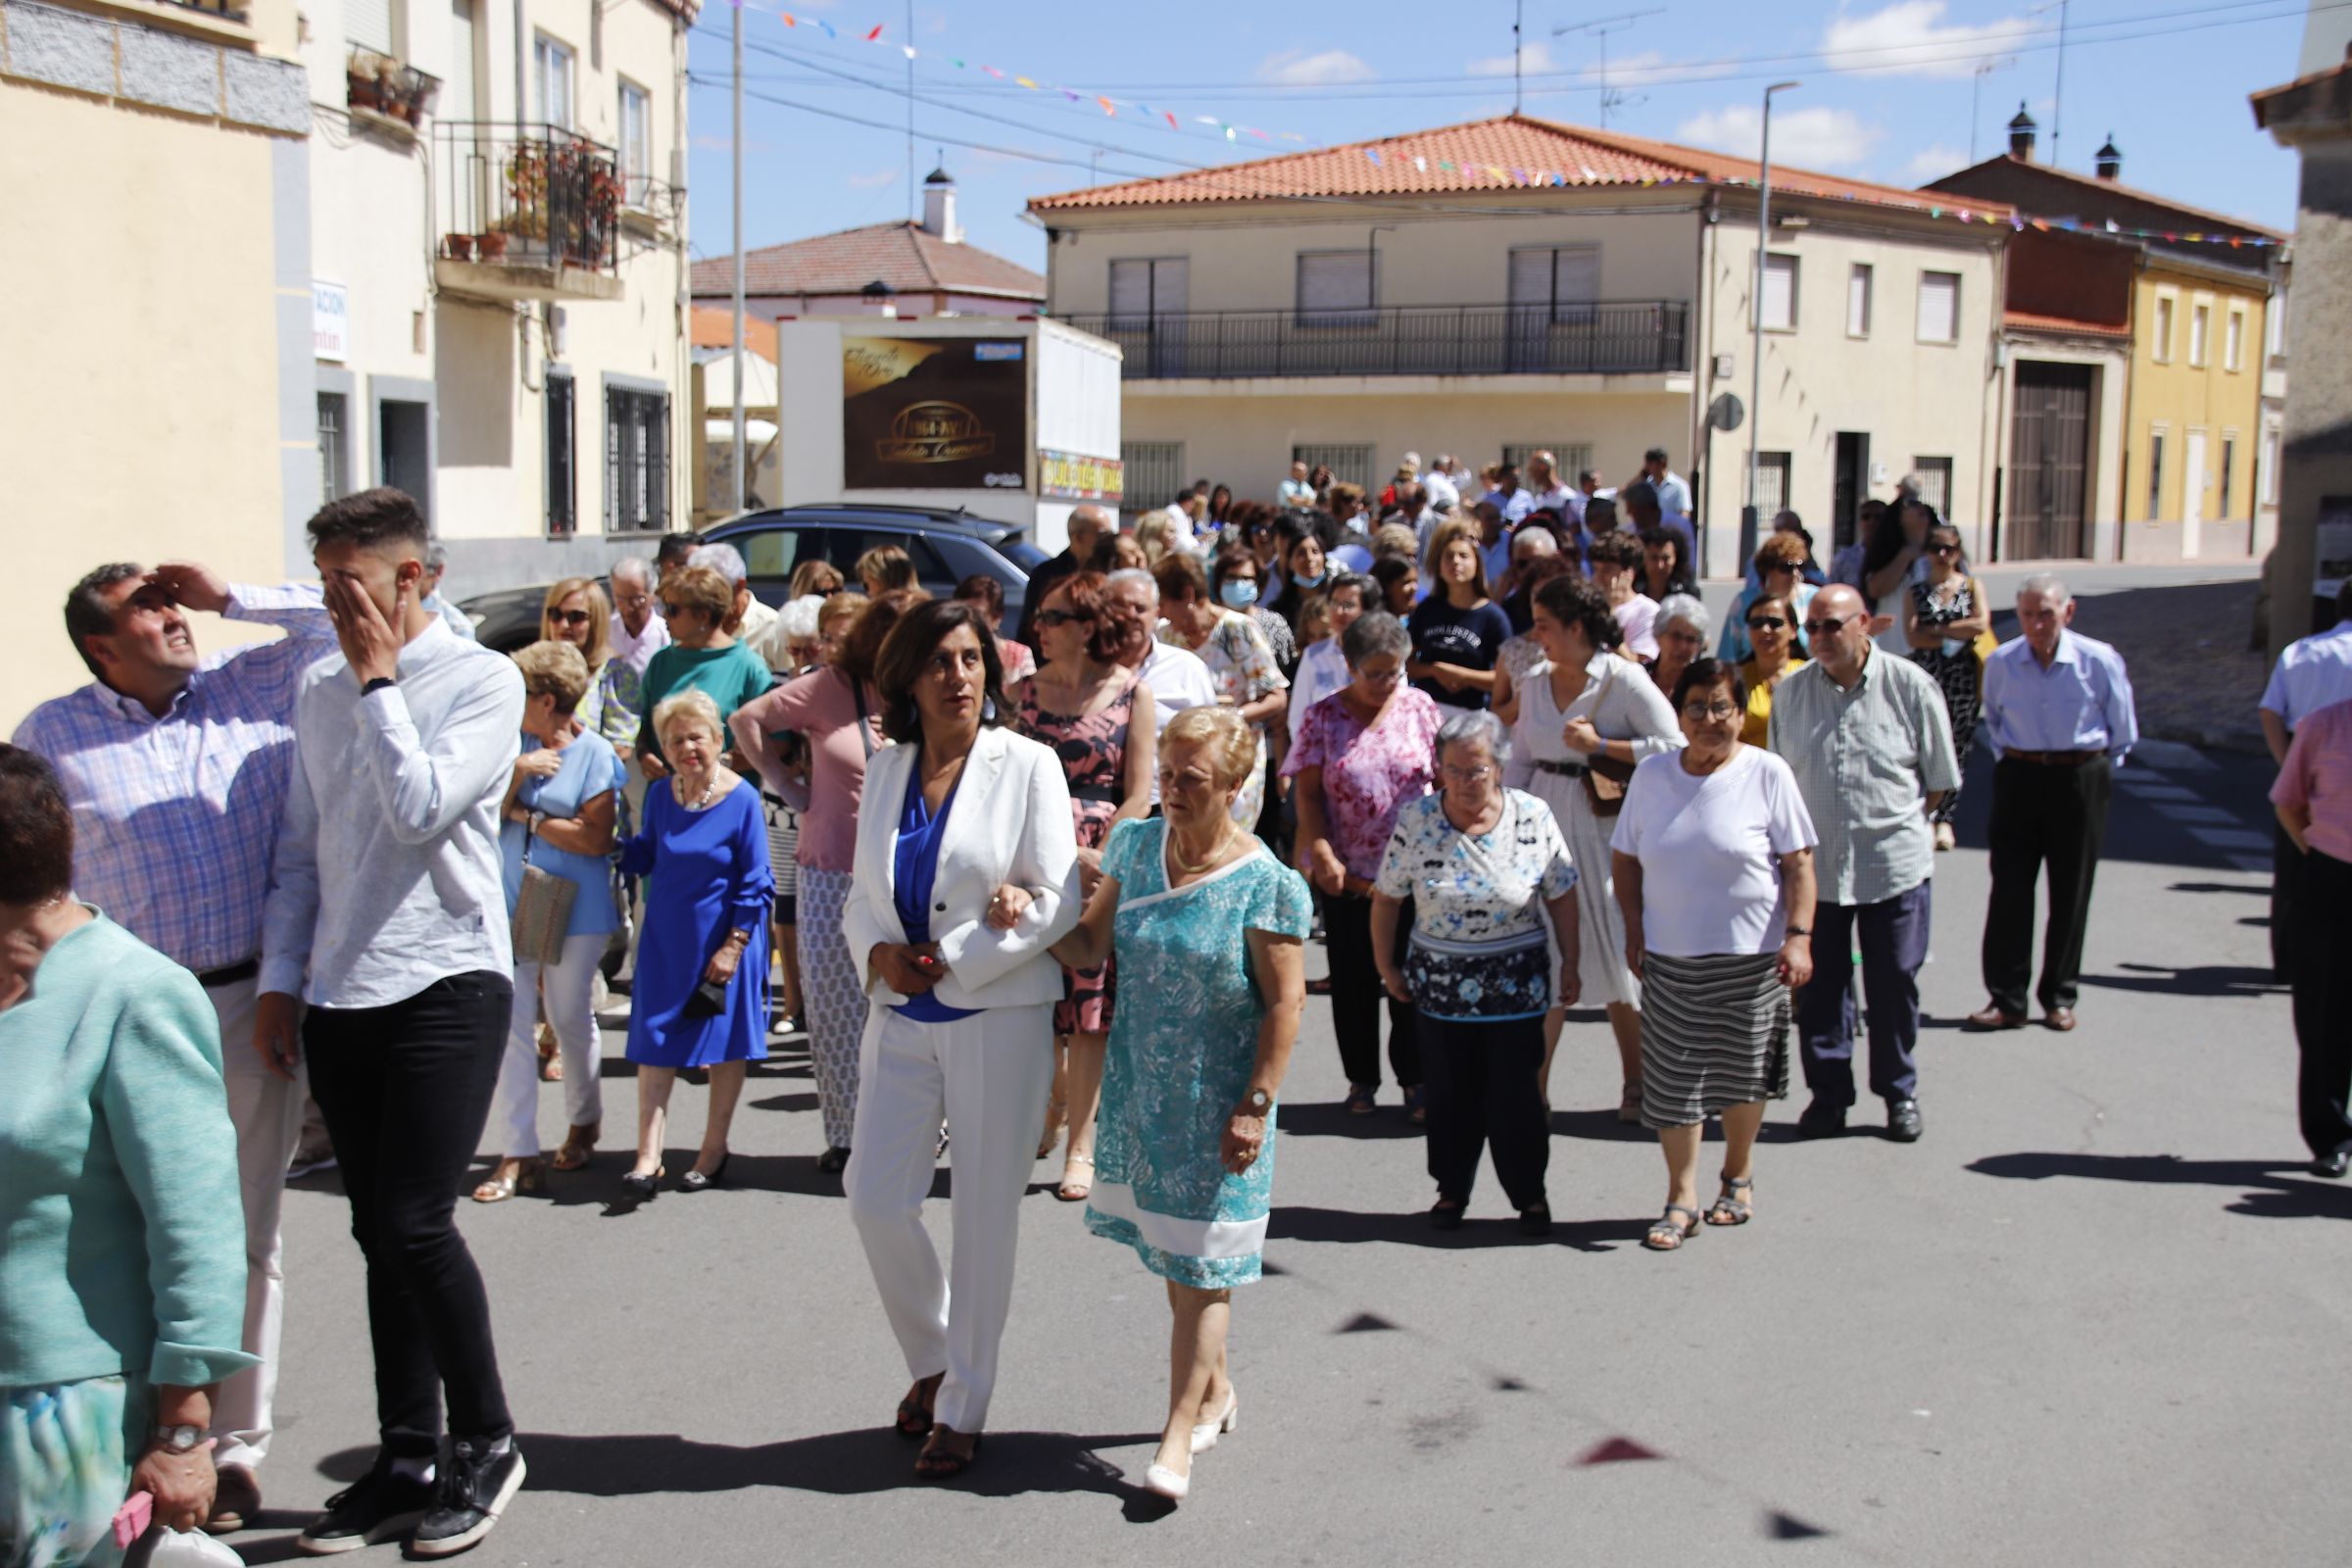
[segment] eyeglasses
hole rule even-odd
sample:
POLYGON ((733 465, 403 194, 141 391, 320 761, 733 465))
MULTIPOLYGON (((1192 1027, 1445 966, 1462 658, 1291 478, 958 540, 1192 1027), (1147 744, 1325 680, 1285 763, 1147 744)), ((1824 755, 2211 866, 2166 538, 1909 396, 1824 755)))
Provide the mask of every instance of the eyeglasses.
POLYGON ((1746 619, 1745 624, 1751 630, 1769 629, 1776 630, 1785 629, 1789 623, 1787 619, 1777 616, 1753 616, 1746 619))
POLYGON ((1438 770, 1446 780, 1467 784, 1481 783, 1495 774, 1495 768, 1491 764, 1482 764, 1467 768, 1458 767, 1451 764, 1444 764, 1438 770))
POLYGON ((1740 713, 1739 706, 1726 702, 1702 703, 1693 702, 1685 706, 1682 710, 1685 716, 1694 721, 1722 720, 1740 713))
POLYGON ((1816 638, 1835 633, 1856 616, 1851 614, 1831 619, 1812 619, 1804 622, 1802 628, 1808 637, 1816 638))
POLYGON ((623 610, 635 610, 651 603, 651 595, 643 593, 637 593, 617 596, 616 605, 623 610))
POLYGON ((1404 678, 1402 668, 1376 669, 1358 666, 1353 671, 1354 677, 1370 685, 1392 685, 1404 678))
POLYGON ((565 611, 562 610, 552 610, 545 612, 549 622, 571 627, 585 626, 590 623, 591 613, 584 610, 565 611))
POLYGON ((1092 613, 1055 609, 1041 612, 1036 622, 1043 627, 1057 627, 1069 623, 1091 624, 1096 617, 1092 613))

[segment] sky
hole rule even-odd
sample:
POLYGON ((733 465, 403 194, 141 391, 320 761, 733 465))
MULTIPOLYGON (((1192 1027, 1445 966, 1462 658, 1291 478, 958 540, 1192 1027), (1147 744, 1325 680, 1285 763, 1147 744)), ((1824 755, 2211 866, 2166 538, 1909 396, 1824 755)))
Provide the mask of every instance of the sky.
MULTIPOLYGON (((1449 0, 1436 9, 1382 0, 1205 0, 1175 10, 1118 0, 996 0, 964 6, 902 0, 747 0, 745 232, 756 247, 919 213, 919 179, 940 163, 955 176, 967 242, 1042 270, 1045 235, 1022 215, 1031 196, 1489 118, 1511 111, 1514 0, 1449 0), (911 63, 915 199, 909 202, 907 119, 911 63)), ((1911 187, 1996 153, 2022 101, 2040 125, 2040 156, 2084 172, 2110 133, 2125 155, 2124 181, 2193 205, 2292 229, 2296 159, 2253 126, 2247 94, 2294 77, 2305 0, 1524 0, 1523 107, 1532 116, 1754 156, 1762 89, 1776 79, 1801 83, 1774 100, 1774 162, 1911 187)), ((690 239, 697 257, 730 252, 730 4, 708 0, 690 45, 690 239)), ((2352 0, 2309 0, 2328 26, 2352 26, 2352 0)))

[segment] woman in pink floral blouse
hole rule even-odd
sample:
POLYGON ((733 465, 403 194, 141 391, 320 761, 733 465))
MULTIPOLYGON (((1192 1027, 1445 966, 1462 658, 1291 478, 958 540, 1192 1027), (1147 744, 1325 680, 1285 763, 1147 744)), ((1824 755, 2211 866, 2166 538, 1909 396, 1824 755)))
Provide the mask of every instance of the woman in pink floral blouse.
POLYGON ((1444 716, 1434 700, 1402 680, 1411 638, 1395 615, 1375 611, 1353 621, 1341 639, 1349 684, 1310 708, 1282 770, 1294 779, 1299 869, 1322 895, 1334 1029, 1350 1085, 1346 1104, 1352 1114, 1370 1114, 1380 1081, 1379 1015, 1385 1000, 1390 1019, 1389 1062, 1403 1093, 1405 1108, 1416 1124, 1424 1119, 1420 1059, 1412 1004, 1385 996, 1373 956, 1370 927, 1371 895, 1399 808, 1430 791, 1434 774, 1433 742, 1444 716))

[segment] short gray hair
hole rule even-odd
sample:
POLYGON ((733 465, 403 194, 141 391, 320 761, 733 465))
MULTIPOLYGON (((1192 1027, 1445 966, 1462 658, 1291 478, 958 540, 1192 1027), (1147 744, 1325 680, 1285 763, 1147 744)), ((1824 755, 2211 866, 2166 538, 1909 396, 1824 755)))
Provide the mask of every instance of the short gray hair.
POLYGON ((1548 528, 1531 527, 1515 531, 1512 541, 1512 554, 1514 558, 1523 554, 1531 559, 1558 554, 1558 540, 1548 528), (1523 544, 1531 547, 1522 553, 1519 547, 1523 544))
POLYGON ((1696 597, 1689 594, 1677 593, 1669 595, 1660 602, 1653 620, 1653 631, 1678 620, 1690 626, 1703 644, 1711 630, 1711 617, 1704 604, 1696 597))
POLYGON ((1509 732, 1500 719, 1489 710, 1480 709, 1462 711, 1446 719, 1438 730, 1433 747, 1433 762, 1442 766, 1446 748, 1459 744, 1478 744, 1487 747, 1495 764, 1507 763, 1511 755, 1509 732))
POLYGON ((429 570, 436 574, 443 572, 447 565, 449 555, 446 545, 437 541, 427 545, 424 564, 429 570))
POLYGON ((2026 577, 2019 583, 2017 592, 2020 600, 2030 592, 2049 600, 2054 607, 2061 608, 2071 603, 2071 594, 2060 577, 2051 572, 2036 572, 2026 577))
POLYGON ((617 585, 625 578, 647 586, 651 585, 651 569, 648 563, 642 558, 625 555, 614 562, 609 571, 609 579, 617 585))
POLYGON ((1150 571, 1139 567, 1125 567, 1110 572, 1105 579, 1105 587, 1131 585, 1141 585, 1149 589, 1156 599, 1158 592, 1157 581, 1150 571))
POLYGON ((722 543, 701 545, 693 550, 687 560, 687 567, 707 567, 715 571, 732 589, 748 581, 748 569, 742 556, 732 545, 722 543))
POLYGON ((789 601, 779 612, 778 621, 781 634, 788 642, 804 642, 812 640, 819 635, 819 613, 826 602, 827 596, 812 594, 789 601))
POLYGON ((1386 656, 1406 656, 1411 648, 1410 637, 1402 623, 1393 614, 1385 611, 1373 610, 1361 615, 1343 632, 1340 641, 1342 653, 1348 667, 1355 668, 1367 658, 1386 656))

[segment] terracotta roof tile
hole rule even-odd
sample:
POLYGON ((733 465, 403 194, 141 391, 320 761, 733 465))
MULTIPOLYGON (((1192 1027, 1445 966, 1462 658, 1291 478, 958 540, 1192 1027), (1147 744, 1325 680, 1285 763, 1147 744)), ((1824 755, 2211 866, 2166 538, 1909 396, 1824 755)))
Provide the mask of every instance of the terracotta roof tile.
MULTIPOLYGON (((734 341, 732 310, 696 307, 690 313, 690 343, 697 348, 731 348, 734 341)), ((774 323, 747 315, 745 325, 745 350, 774 364, 779 362, 778 326, 774 323)))
MULTIPOLYGON (((1038 212, 1329 197, 1407 196, 1538 186, 1597 187, 1672 182, 1686 179, 1753 181, 1760 172, 1758 162, 1649 139, 1511 116, 1178 174, 1034 198, 1028 206, 1038 212)), ((1952 204, 1940 195, 1854 180, 1775 165, 1772 183, 1776 192, 1856 201, 1922 212, 1952 204)), ((2010 209, 1997 203, 1975 203, 1971 211, 2006 219, 2010 209)))
POLYGON ((2006 309, 2003 314, 2004 326, 2019 330, 2129 340, 2132 335, 2130 326, 2082 320, 2070 318, 2006 309))
MULTIPOLYGON (((908 220, 860 227, 750 251, 745 258, 748 294, 856 294, 877 279, 901 294, 941 290, 1045 300, 1046 278, 1004 258, 966 244, 948 243, 908 220)), ((717 256, 694 263, 690 290, 696 298, 732 293, 732 256, 717 256)))

